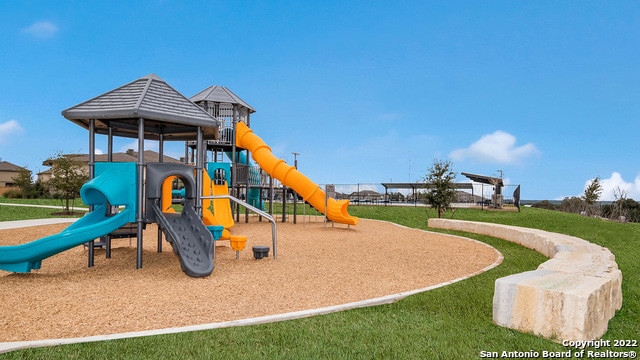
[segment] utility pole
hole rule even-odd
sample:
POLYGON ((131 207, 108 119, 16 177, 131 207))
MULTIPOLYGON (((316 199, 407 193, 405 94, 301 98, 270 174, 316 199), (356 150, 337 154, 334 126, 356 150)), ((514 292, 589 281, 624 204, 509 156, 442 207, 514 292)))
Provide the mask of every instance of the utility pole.
MULTIPOLYGON (((296 224, 297 222, 297 205, 298 197, 297 193, 293 190, 293 198, 294 196, 293 203, 293 223, 296 224)), ((294 156, 294 166, 296 170, 298 169, 297 156, 301 154, 295 152, 291 152, 294 156)))

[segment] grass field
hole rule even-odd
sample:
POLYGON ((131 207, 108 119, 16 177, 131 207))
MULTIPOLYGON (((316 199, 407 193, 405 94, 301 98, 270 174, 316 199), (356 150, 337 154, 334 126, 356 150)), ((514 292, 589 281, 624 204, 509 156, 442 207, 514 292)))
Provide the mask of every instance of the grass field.
POLYGON ((63 200, 53 199, 8 199, 0 196, 0 221, 23 220, 36 219, 54 217, 78 217, 83 215, 86 211, 77 209, 82 208, 87 208, 80 198, 70 203, 70 207, 77 215, 60 215, 59 213, 64 210, 63 200), (32 206, 12 206, 7 204, 30 205, 32 206))
MULTIPOLYGON (((0 359, 164 359, 173 358, 208 359, 212 358, 247 359, 269 358, 288 359, 476 359, 495 351, 558 352, 569 350, 556 343, 533 336, 496 326, 492 322, 492 307, 493 287, 496 279, 514 273, 535 269, 546 258, 540 254, 505 241, 480 235, 463 234, 493 246, 504 254, 505 260, 500 266, 473 278, 424 293, 411 296, 396 303, 277 323, 111 341, 22 350, 0 355, 0 359)), ((638 260, 640 240, 640 224, 624 224, 570 214, 525 207, 521 213, 459 209, 452 216, 457 219, 481 221, 537 228, 577 236, 608 248, 612 251, 623 274, 623 307, 609 323, 609 330, 602 339, 640 340, 640 267, 638 260)), ((350 206, 349 213, 360 217, 385 220, 411 227, 426 229, 428 212, 421 207, 350 206)), ((610 350, 637 350, 637 348, 610 348, 610 350)), ((0 205, 0 217, 4 207, 0 205)))

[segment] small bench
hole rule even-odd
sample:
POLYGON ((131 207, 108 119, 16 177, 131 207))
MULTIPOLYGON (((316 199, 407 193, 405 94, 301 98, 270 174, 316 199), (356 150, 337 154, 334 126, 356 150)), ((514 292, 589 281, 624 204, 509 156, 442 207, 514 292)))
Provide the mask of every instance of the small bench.
POLYGON ((433 218, 428 220, 428 227, 467 232, 486 235, 510 241, 534 250, 550 258, 539 266, 537 270, 507 276, 496 280, 493 304, 493 319, 496 324, 524 332, 529 332, 556 341, 568 340, 575 341, 586 341, 600 338, 607 330, 609 321, 622 306, 622 274, 615 261, 615 256, 606 248, 576 237, 535 229, 488 223, 433 218))

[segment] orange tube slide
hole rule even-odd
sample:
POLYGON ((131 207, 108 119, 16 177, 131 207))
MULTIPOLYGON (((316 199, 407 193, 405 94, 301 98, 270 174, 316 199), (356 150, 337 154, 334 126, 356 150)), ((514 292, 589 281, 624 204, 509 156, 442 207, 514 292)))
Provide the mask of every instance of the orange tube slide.
POLYGON ((327 216, 328 219, 334 222, 352 225, 357 225, 359 218, 349 215, 347 209, 349 204, 349 200, 337 200, 333 198, 329 198, 327 202, 327 209, 325 209, 325 192, 316 184, 292 166, 288 165, 285 161, 274 156, 271 150, 261 138, 254 134, 252 130, 244 122, 238 122, 236 129, 236 145, 250 151, 254 160, 257 164, 271 176, 277 179, 287 186, 293 189, 315 208, 327 216))

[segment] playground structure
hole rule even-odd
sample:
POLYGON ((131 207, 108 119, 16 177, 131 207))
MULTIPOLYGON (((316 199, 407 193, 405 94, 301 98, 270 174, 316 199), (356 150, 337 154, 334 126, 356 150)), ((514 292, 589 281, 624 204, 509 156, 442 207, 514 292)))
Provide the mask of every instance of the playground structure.
POLYGON ((264 209, 262 192, 273 177, 297 191, 331 221, 356 226, 358 219, 347 214, 348 201, 326 200, 326 195, 318 186, 295 169, 273 156, 269 147, 249 129, 250 114, 256 111, 225 87, 210 87, 189 100, 153 73, 63 111, 63 117, 89 130, 89 180, 80 191, 83 201, 90 206, 90 212, 58 234, 24 244, 0 247, 0 269, 15 272, 28 272, 41 267, 42 260, 76 246, 88 243, 88 265, 93 267, 94 239, 105 237, 108 257, 111 239, 119 230, 128 229, 137 238, 136 268, 142 268, 143 230, 148 223, 158 223, 158 252, 162 252, 162 234, 171 245, 184 272, 191 277, 209 276, 214 270, 215 240, 228 240, 235 251, 242 250, 247 237, 230 234, 233 224, 232 202, 239 213, 240 206, 271 221, 273 257, 277 258, 277 239, 275 221, 264 209), (115 136, 138 139, 138 162, 113 163, 113 140, 115 136), (191 164, 163 163, 165 141, 185 141, 185 162, 192 160, 191 164), (157 140, 159 144, 159 163, 144 163, 144 140, 157 140), (95 162, 95 134, 107 136, 108 162, 95 162), (171 209, 174 178, 182 184, 184 196, 180 214, 171 209), (246 151, 250 151, 258 165, 269 175, 263 179, 262 173, 250 168, 246 151), (212 161, 205 164, 206 152, 213 151, 212 161), (223 156, 230 157, 231 163, 221 162, 223 156))

